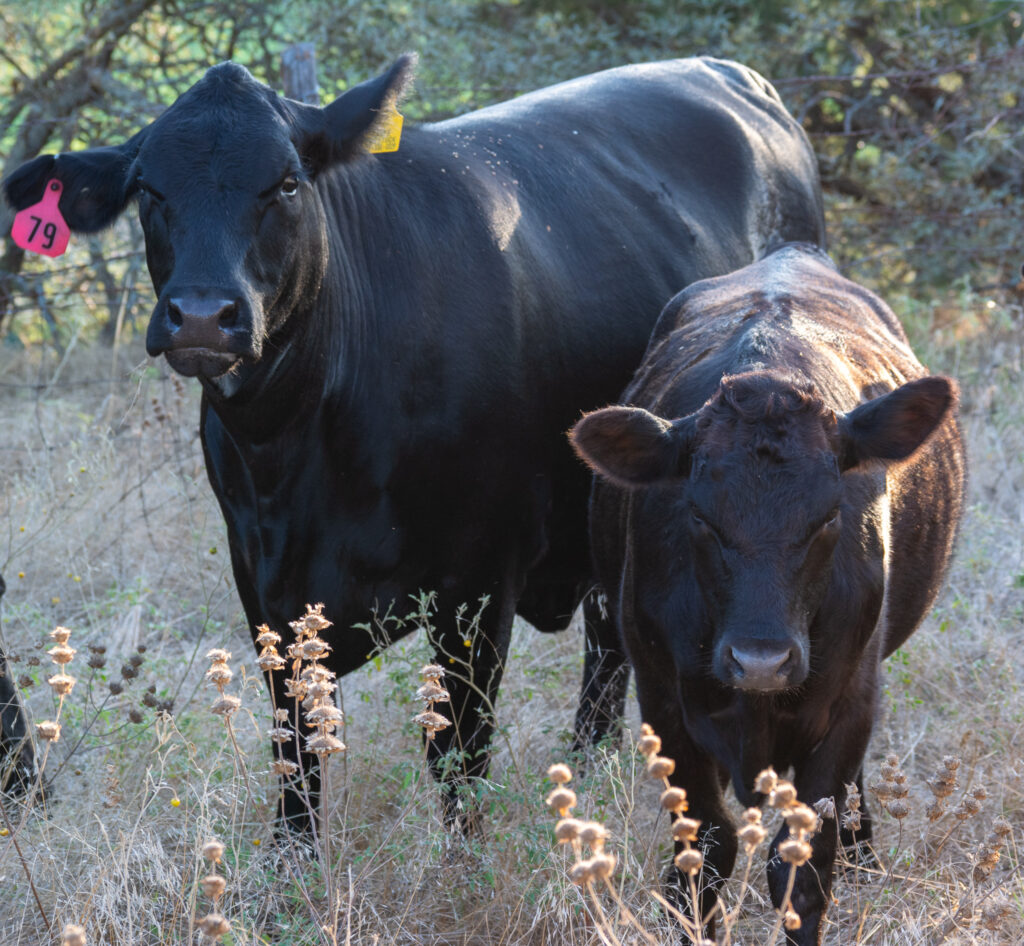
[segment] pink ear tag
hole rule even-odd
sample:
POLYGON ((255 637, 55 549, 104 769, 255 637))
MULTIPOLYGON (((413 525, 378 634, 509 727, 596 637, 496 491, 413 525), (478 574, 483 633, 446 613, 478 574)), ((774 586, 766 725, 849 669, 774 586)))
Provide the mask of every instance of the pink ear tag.
POLYGON ((70 230, 61 213, 58 204, 62 189, 61 181, 51 178, 46 184, 43 197, 39 202, 18 212, 15 216, 11 232, 12 238, 19 247, 29 251, 53 257, 59 256, 65 252, 70 236, 70 230))

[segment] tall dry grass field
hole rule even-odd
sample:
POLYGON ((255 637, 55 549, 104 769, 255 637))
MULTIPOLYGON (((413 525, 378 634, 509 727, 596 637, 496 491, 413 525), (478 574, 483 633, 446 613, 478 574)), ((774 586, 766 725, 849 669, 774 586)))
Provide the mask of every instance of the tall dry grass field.
MULTIPOLYGON (((624 747, 596 753, 574 778, 577 816, 602 822, 617 863, 609 881, 578 887, 567 874, 575 859, 570 845, 557 845, 543 800, 552 787, 544 772, 566 754, 581 667, 581 633, 544 636, 519 626, 496 714, 499 726, 490 781, 478 788, 485 829, 467 840, 446 835, 416 725, 418 670, 432 656, 424 629, 341 682, 345 751, 329 759, 329 836, 308 847, 280 844, 271 827, 276 785, 266 731, 274 725, 250 637, 232 585, 223 527, 205 477, 198 437, 198 391, 150 361, 112 366, 109 352, 78 352, 62 367, 45 351, 4 353, 0 369, 0 567, 7 582, 2 631, 33 722, 58 719, 62 735, 46 747, 44 799, 8 802, 0 842, 0 942, 27 946, 59 942, 66 923, 80 925, 89 944, 181 944, 201 941, 200 919, 219 914, 231 925, 219 942, 238 944, 544 944, 677 943, 680 928, 652 896, 671 851, 669 824, 633 744, 640 722, 633 702, 624 747), (58 624, 70 629, 72 692, 60 701, 46 681, 54 672, 48 634, 58 624), (231 680, 216 678, 241 707, 227 719, 209 710, 219 693, 205 677, 212 648, 227 650, 231 680), (218 863, 202 853, 211 838, 225 845, 218 863)), ((826 944, 1016 944, 1024 941, 1024 383, 1023 313, 1007 301, 967 294, 939 306, 893 299, 924 359, 962 381, 962 416, 972 460, 969 507, 948 584, 926 625, 887 664, 879 722, 869 752, 867 782, 878 785, 883 761, 905 773, 903 805, 865 798, 875 817, 876 865, 848 865, 837 881, 826 944), (945 756, 960 760, 943 815, 930 821, 926 813, 945 756)), ((763 845, 753 853, 748 888, 738 870, 725 902, 738 910, 718 942, 768 944, 777 925, 763 881, 763 845)), ((392 618, 429 624, 429 608, 412 601, 392 618)))

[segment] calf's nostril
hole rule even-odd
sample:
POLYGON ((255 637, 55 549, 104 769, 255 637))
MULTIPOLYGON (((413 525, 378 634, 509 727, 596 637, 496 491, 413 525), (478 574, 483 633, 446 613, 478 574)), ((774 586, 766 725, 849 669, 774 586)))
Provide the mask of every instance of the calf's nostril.
POLYGON ((183 323, 183 314, 179 306, 174 301, 170 301, 167 308, 169 321, 176 327, 180 328, 183 323))

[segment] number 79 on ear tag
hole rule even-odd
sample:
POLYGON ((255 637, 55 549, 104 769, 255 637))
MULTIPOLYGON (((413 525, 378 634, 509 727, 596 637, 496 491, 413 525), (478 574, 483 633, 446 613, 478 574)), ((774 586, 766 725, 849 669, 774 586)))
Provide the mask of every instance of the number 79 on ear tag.
POLYGON ((59 256, 65 252, 70 238, 70 230, 59 209, 59 201, 62 190, 62 183, 55 178, 47 181, 42 200, 35 204, 18 212, 15 216, 11 232, 14 242, 23 249, 52 257, 59 256))

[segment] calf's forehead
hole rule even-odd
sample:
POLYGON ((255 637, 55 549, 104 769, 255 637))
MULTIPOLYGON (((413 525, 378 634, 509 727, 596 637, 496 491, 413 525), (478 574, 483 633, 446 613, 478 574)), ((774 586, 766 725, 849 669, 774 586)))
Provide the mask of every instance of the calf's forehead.
POLYGON ((691 497, 698 509, 712 518, 719 527, 736 536, 791 537, 828 514, 841 498, 841 480, 834 452, 819 450, 780 459, 759 454, 744 446, 727 452, 701 456, 696 459, 690 484, 691 497))

